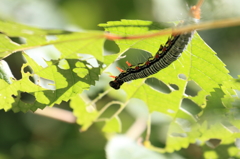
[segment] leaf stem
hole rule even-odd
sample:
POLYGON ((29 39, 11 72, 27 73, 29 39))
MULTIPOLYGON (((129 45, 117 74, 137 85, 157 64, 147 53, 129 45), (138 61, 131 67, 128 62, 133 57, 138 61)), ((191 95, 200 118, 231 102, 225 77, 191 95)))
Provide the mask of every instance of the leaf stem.
POLYGON ((151 114, 148 114, 147 128, 146 134, 145 141, 149 141, 150 140, 151 128, 151 114))
MULTIPOLYGON (((110 92, 111 89, 112 91, 112 88, 107 89, 105 92, 99 94, 95 99, 88 103, 87 102, 87 106, 92 106, 95 102, 95 105, 97 101, 98 101, 103 97, 110 92)), ((96 108, 95 107, 95 109, 96 109, 96 108)))
POLYGON ((219 20, 217 21, 207 22, 195 24, 185 26, 172 29, 167 29, 152 33, 139 35, 121 36, 110 33, 105 33, 105 38, 109 40, 113 40, 128 39, 134 39, 149 38, 153 38, 153 37, 166 35, 173 34, 180 34, 184 32, 188 32, 194 30, 200 30, 213 29, 218 28, 231 27, 235 26, 240 25, 240 18, 235 19, 231 18, 232 19, 219 20))
MULTIPOLYGON (((111 102, 110 102, 107 104, 99 111, 98 116, 97 116, 95 121, 98 121, 102 119, 99 119, 99 118, 107 108, 109 108, 111 105, 116 104, 122 105, 124 103, 117 101, 113 101, 111 102)), ((113 118, 111 116, 111 118, 109 120, 113 118)))

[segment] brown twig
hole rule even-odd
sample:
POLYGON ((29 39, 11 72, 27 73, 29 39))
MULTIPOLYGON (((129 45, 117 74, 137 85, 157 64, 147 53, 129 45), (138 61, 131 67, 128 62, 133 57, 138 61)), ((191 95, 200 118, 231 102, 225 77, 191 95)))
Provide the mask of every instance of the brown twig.
POLYGON ((69 123, 76 123, 76 118, 71 111, 69 111, 62 109, 54 107, 45 107, 43 110, 39 109, 34 112, 34 114, 36 114, 44 116, 58 120, 69 123))

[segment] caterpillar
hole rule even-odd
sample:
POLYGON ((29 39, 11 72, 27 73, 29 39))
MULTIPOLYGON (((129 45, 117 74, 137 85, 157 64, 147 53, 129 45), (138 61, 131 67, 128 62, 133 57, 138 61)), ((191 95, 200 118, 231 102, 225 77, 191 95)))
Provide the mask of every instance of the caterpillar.
MULTIPOLYGON (((126 71, 122 70, 123 69, 118 68, 121 72, 118 76, 114 77, 115 79, 109 83, 110 86, 115 89, 119 89, 124 82, 126 82, 137 79, 141 78, 145 78, 160 71, 161 70, 167 67, 173 62, 177 60, 190 42, 195 30, 192 30, 192 31, 179 34, 174 34, 170 36, 165 44, 166 45, 160 45, 160 47, 155 55, 155 56, 149 58, 146 62, 138 64, 139 65, 134 66, 128 62, 126 62, 129 67, 126 71)), ((190 22, 192 22, 196 23, 199 18, 200 20, 200 7, 204 0, 200 0, 196 6, 191 7, 190 13, 191 12, 193 18, 191 18, 190 22)), ((187 22, 182 22, 185 23, 187 22)))

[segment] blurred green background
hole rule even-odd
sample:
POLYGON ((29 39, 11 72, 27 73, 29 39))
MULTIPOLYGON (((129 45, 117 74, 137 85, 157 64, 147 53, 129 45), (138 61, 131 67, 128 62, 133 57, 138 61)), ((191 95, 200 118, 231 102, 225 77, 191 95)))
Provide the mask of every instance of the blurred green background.
MULTIPOLYGON (((196 0, 187 0, 182 3, 172 0, 167 1, 161 0, 0 0, 0 19, 4 20, 17 22, 46 29, 62 29, 71 31, 90 30, 102 30, 97 24, 124 19, 137 19, 155 21, 170 21, 183 19, 187 12, 187 7, 196 3, 196 0)), ((101 131, 101 123, 95 124, 86 132, 79 132, 79 126, 76 124, 69 124, 45 117, 36 115, 30 112, 25 114, 21 113, 14 114, 12 111, 5 112, 0 110, 0 159, 25 159, 38 158, 45 159, 49 158, 54 159, 98 159, 105 158, 105 146, 107 142, 105 135, 101 131)), ((213 48, 217 53, 218 57, 224 62, 229 70, 231 75, 236 78, 240 73, 240 57, 239 53, 240 47, 240 27, 227 28, 199 31, 199 33, 209 46, 213 48)), ((202 13, 203 13, 202 21, 220 19, 239 16, 239 2, 232 0, 232 4, 227 0, 220 0, 216 2, 212 1, 204 5, 202 13)), ((21 55, 16 53, 10 56, 6 60, 10 66, 14 75, 17 79, 21 78, 20 69, 22 64, 21 55)), ((201 158, 201 150, 191 145, 188 149, 180 151, 179 154, 185 158, 201 158)), ((126 132, 134 120, 133 115, 126 110, 120 115, 123 125, 123 132, 126 132)), ((160 142, 157 134, 165 129, 167 121, 157 124, 159 125, 153 128, 153 133, 157 137, 152 139, 154 144, 161 146, 165 146, 160 142)), ((101 90, 97 89, 89 93, 91 98, 96 97, 101 90)), ((70 110, 68 103, 64 103, 57 107, 70 110)), ((105 97, 99 107, 101 107, 107 101, 112 100, 105 97)))

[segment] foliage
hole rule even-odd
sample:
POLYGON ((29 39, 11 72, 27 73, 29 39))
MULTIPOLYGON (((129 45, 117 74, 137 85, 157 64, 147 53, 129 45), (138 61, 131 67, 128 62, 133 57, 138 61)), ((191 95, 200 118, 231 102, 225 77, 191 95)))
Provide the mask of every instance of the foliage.
MULTIPOLYGON (((56 30, 44 30, 14 23, 4 22, 0 22, 1 40, 1 44, 0 56, 2 61, 0 67, 0 99, 2 102, 0 109, 26 112, 30 110, 34 111, 39 108, 42 109, 46 106, 52 106, 61 102, 71 100, 71 106, 79 124, 82 125, 81 130, 84 131, 95 122, 101 119, 106 123, 102 130, 108 133, 117 132, 121 132, 121 122, 119 119, 119 115, 133 97, 142 100, 148 107, 149 113, 160 112, 171 117, 171 122, 167 134, 166 144, 164 148, 157 148, 151 145, 150 141, 146 138, 145 146, 160 152, 173 152, 187 147, 192 143, 200 143, 200 145, 213 138, 221 140, 223 143, 232 144, 240 135, 240 128, 238 115, 239 109, 239 99, 235 90, 240 90, 240 84, 239 79, 235 79, 229 75, 224 63, 217 57, 215 52, 196 33, 187 48, 179 59, 167 68, 148 78, 136 80, 129 83, 125 83, 122 88, 126 94, 126 98, 119 101, 115 100, 108 102, 102 109, 98 109, 94 106, 98 100, 107 94, 116 94, 120 92, 108 88, 95 99, 90 102, 80 94, 87 90, 99 80, 99 76, 105 71, 104 64, 110 65, 114 59, 122 58, 123 54, 130 48, 147 51, 153 55, 161 44, 165 43, 167 36, 163 36, 130 40, 131 39, 122 39, 114 40, 120 51, 116 54, 104 56, 103 52, 105 37, 105 33, 100 31, 72 32, 67 32, 56 30), (22 79, 15 79, 7 69, 3 59, 14 53, 21 54, 26 61, 21 68, 22 79), (37 48, 52 45, 60 54, 56 57, 44 58, 44 67, 33 55, 37 48), (102 118, 104 112, 112 105, 120 105, 118 111, 113 114, 108 118, 102 118), (190 87, 190 83, 196 85, 200 88, 193 95, 187 91, 190 87), (85 54, 92 55, 97 62, 97 66, 85 58, 85 54), (191 107, 182 104, 185 99, 191 102, 191 107), (26 100, 22 98, 26 94, 34 100, 26 100), (21 42, 19 43, 14 42, 12 38, 19 38, 21 42), (158 87, 161 82, 168 91, 158 87), (28 50, 33 50, 29 54, 28 50), (43 85, 44 81, 47 85, 43 85)), ((107 31, 119 35, 124 36, 153 33, 163 28, 159 24, 148 21, 132 20, 123 20, 99 25, 107 31)), ((236 149, 231 149, 231 156, 240 157, 236 149)), ((132 59, 131 63, 137 62, 132 59)))

